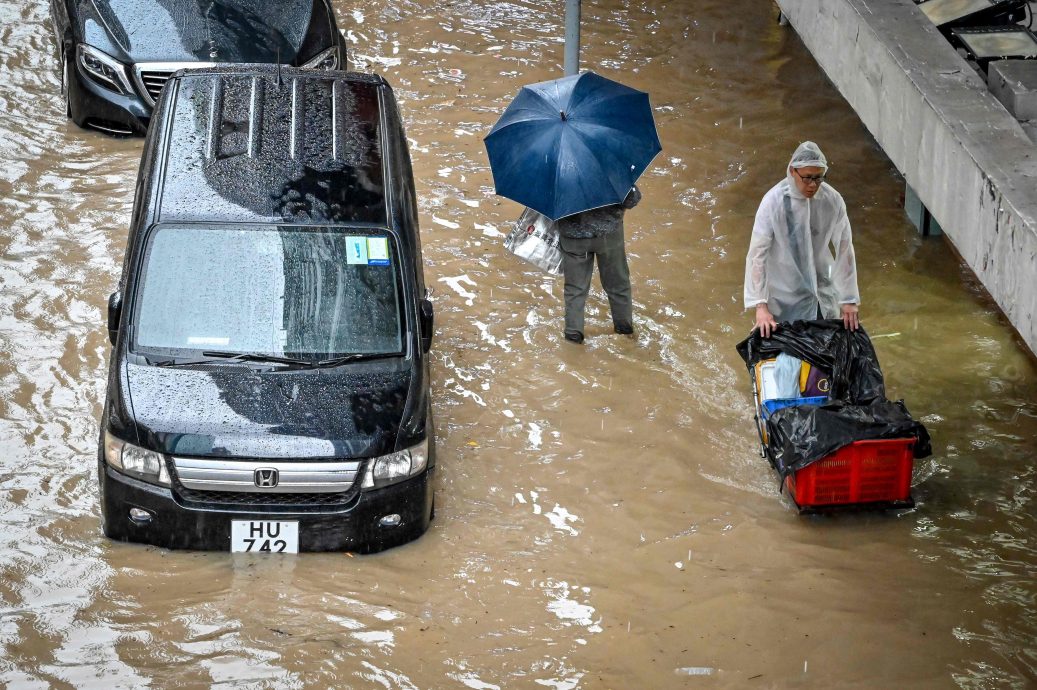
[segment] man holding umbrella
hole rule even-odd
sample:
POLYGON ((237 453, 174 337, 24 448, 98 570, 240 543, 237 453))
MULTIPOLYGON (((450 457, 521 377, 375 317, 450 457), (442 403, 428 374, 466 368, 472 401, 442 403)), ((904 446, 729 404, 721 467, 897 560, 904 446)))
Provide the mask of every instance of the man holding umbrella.
POLYGON ((592 278, 594 261, 596 256, 602 285, 608 297, 615 332, 621 334, 633 334, 631 286, 624 242, 623 219, 625 211, 637 205, 641 198, 640 190, 635 185, 626 196, 622 203, 587 211, 560 219, 557 224, 560 235, 563 258, 565 317, 564 338, 580 345, 584 339, 584 309, 592 278))
POLYGON ((510 198, 555 221, 560 235, 565 279, 565 336, 568 341, 583 343, 584 308, 596 256, 602 283, 609 298, 615 330, 619 333, 633 334, 631 291, 623 238, 623 213, 638 203, 641 192, 633 185, 661 148, 647 94, 589 72, 523 87, 485 139, 497 194, 510 198))

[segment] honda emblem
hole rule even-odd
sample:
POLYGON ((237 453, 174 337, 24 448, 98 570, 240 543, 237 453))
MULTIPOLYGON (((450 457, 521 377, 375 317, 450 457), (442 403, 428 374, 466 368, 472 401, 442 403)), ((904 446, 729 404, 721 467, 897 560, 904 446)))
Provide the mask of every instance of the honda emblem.
POLYGON ((279 481, 279 471, 275 468, 260 468, 255 470, 254 475, 254 482, 257 487, 262 488, 272 488, 277 486, 279 481))

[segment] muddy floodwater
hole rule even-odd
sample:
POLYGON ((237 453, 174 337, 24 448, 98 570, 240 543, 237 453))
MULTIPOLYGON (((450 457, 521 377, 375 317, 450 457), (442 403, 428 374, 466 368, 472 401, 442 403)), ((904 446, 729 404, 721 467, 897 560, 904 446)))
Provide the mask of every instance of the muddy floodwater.
POLYGON ((664 150, 641 180, 645 200, 626 216, 637 334, 633 339, 612 335, 606 302, 595 278, 583 348, 563 341, 561 282, 529 269, 502 250, 502 237, 522 208, 495 195, 481 139, 522 84, 561 76, 563 2, 335 1, 356 69, 385 74, 401 101, 417 177, 427 283, 435 287, 434 404, 437 426, 436 519, 421 540, 379 555, 319 554, 279 557, 171 551, 106 541, 100 530, 95 457, 109 351, 104 323, 106 298, 118 281, 142 142, 79 130, 65 120, 47 2, 1 0, 0 22, 0 687, 505 688, 1033 688, 1037 682, 1037 462, 1037 371, 1030 356, 944 240, 919 238, 902 212, 902 179, 790 30, 776 25, 773 4, 758 1, 584 2, 583 66, 650 92, 664 150), (857 251, 864 325, 873 336, 891 398, 902 398, 932 433, 934 455, 915 464, 913 511, 801 518, 777 489, 776 477, 757 455, 747 375, 733 348, 751 326, 740 300, 744 261, 755 208, 802 139, 818 141, 831 162, 830 181, 846 198, 857 251))

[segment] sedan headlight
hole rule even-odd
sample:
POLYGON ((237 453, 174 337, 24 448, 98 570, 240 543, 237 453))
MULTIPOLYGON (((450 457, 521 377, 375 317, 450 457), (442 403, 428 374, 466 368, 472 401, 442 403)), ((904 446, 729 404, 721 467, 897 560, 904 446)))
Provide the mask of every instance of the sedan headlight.
POLYGON ((77 59, 80 67, 92 81, 105 88, 126 95, 133 92, 127 76, 125 65, 106 53, 84 44, 77 44, 77 59))
POLYGON ((339 61, 338 46, 333 46, 319 53, 313 58, 302 65, 305 68, 329 70, 337 69, 339 61))
POLYGON ((426 468, 428 459, 428 438, 419 444, 408 449, 371 459, 368 463, 362 484, 363 489, 370 489, 381 488, 404 480, 420 473, 426 468))
POLYGON ((147 450, 116 438, 106 431, 105 436, 105 459, 108 464, 121 472, 148 482, 166 486, 170 486, 170 479, 167 467, 162 455, 153 451, 147 450))

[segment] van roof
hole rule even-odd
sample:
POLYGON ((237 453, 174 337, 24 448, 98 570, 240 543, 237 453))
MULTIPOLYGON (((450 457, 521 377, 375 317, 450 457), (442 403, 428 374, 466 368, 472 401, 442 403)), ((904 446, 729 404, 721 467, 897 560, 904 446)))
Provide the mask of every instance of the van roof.
MULTIPOLYGON (((352 223, 388 225, 386 181, 391 179, 383 142, 386 126, 382 111, 387 102, 395 108, 388 84, 379 76, 354 73, 306 70, 268 64, 180 71, 169 81, 152 123, 158 154, 163 159, 156 177, 147 183, 154 222, 245 222, 352 223)), ((142 171, 149 167, 146 149, 142 171)))

